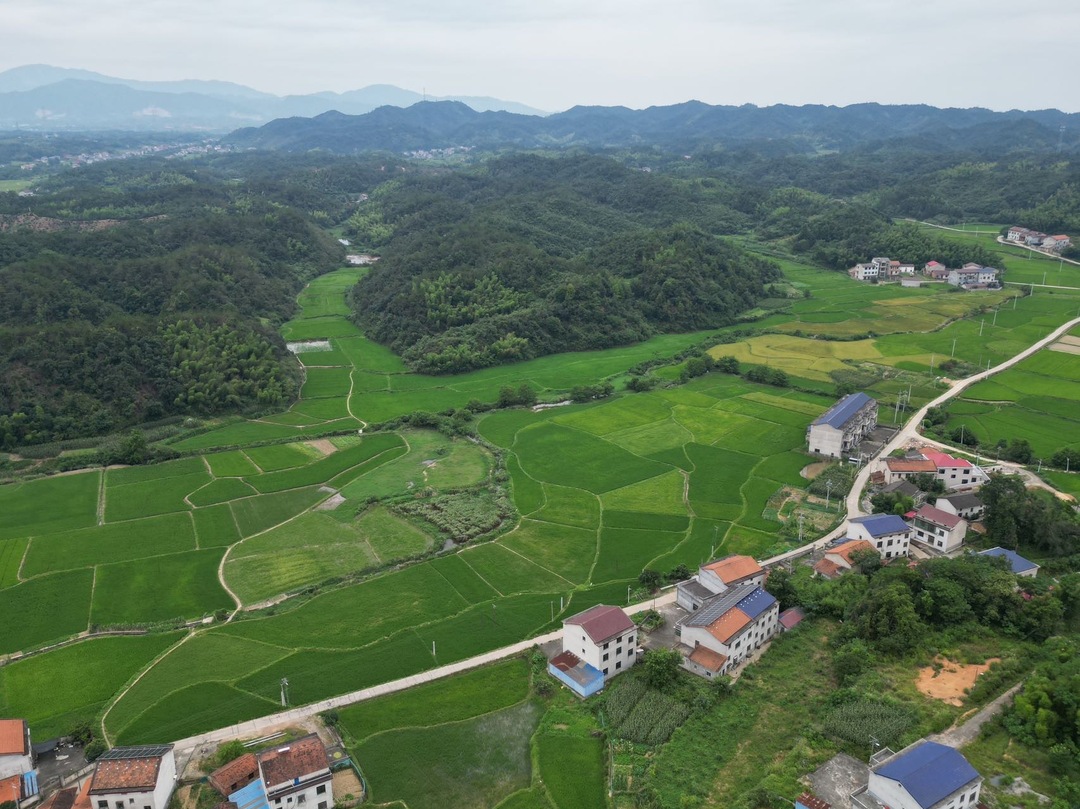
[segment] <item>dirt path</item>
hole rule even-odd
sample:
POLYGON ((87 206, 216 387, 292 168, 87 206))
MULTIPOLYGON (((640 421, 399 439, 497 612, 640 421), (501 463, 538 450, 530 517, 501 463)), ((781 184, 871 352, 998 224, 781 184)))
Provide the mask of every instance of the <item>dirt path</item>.
POLYGON ((959 748, 973 741, 987 722, 996 716, 1011 702, 1013 697, 1022 687, 1023 683, 1018 683, 961 724, 953 726, 942 733, 929 736, 930 740, 955 748, 959 748))

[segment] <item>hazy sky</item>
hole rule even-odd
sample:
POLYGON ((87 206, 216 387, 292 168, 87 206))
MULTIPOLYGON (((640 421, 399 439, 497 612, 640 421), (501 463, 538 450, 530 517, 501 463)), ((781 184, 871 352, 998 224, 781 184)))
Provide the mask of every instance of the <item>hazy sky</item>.
POLYGON ((645 106, 697 99, 710 103, 738 104, 878 102, 1080 111, 1080 2, 1065 0, 667 0, 180 0, 0 0, 0 70, 31 63, 83 68, 134 79, 225 79, 278 94, 351 89, 384 82, 435 95, 492 95, 553 111, 579 104, 645 106))

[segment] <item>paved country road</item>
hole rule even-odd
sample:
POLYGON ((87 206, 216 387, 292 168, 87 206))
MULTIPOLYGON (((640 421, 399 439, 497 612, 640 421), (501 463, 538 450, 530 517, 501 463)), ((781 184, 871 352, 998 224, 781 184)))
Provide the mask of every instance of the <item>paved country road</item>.
MULTIPOLYGON (((534 646, 560 639, 561 632, 557 631, 526 640, 470 658, 393 681, 209 732, 175 742, 178 757, 185 760, 200 747, 236 739, 258 737, 273 729, 309 718, 316 714, 400 691, 516 655, 534 646)), ((1080 323, 1080 318, 1074 318, 1028 348, 997 366, 957 382, 947 391, 916 412, 882 450, 880 454, 887 454, 918 436, 917 429, 929 408, 937 406, 956 396, 973 384, 1011 367, 1059 338, 1080 323)), ((846 502, 847 518, 862 514, 859 500, 870 474, 869 462, 858 474, 846 502)), ((657 606, 662 606, 675 602, 676 594, 673 590, 653 599, 623 608, 628 615, 657 606)), ((843 534, 844 525, 818 541, 765 561, 769 563, 804 554, 809 546, 822 546, 832 539, 843 534)))
MULTIPOLYGON (((235 739, 254 738, 266 735, 272 730, 307 719, 319 713, 394 693, 425 683, 437 680, 493 662, 511 657, 542 644, 561 639, 562 634, 560 630, 529 639, 473 657, 396 680, 302 706, 184 739, 174 742, 177 759, 185 763, 196 749, 208 745, 215 745, 235 739)), ((674 603, 677 594, 673 589, 652 599, 622 608, 627 615, 674 603)))

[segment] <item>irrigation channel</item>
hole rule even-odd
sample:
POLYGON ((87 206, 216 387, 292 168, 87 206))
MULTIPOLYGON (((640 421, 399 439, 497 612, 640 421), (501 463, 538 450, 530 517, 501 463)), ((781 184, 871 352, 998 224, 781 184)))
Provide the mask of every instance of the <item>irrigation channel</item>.
MULTIPOLYGON (((187 738, 175 742, 177 756, 185 763, 203 748, 235 739, 264 735, 271 730, 309 718, 319 713, 394 693, 516 655, 537 645, 557 640, 562 636, 560 630, 545 635, 521 641, 480 655, 403 678, 187 738)), ((916 412, 882 449, 878 455, 888 454, 918 436, 917 429, 930 408, 939 406, 958 395, 972 385, 1009 368, 1057 340, 1080 323, 1077 317, 1060 326, 1044 338, 996 366, 955 383, 948 390, 916 412)), ((822 538, 790 551, 761 561, 762 565, 767 567, 802 556, 845 534, 845 524, 822 538)), ((871 472, 871 464, 867 462, 859 472, 846 501, 846 520, 863 514, 860 501, 871 472)), ((628 615, 675 602, 676 592, 670 590, 659 597, 622 608, 628 615)))

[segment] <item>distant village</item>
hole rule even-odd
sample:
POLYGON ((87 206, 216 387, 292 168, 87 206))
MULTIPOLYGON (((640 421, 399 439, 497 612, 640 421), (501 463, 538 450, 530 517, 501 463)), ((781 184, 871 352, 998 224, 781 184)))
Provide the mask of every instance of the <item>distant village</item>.
POLYGON ((870 262, 857 264, 848 271, 849 276, 855 280, 871 283, 898 282, 905 287, 919 287, 926 281, 945 283, 965 290, 986 289, 996 289, 1001 287, 1001 271, 992 267, 987 267, 971 262, 964 264, 961 268, 951 269, 936 261, 931 261, 924 265, 920 273, 916 274, 916 265, 884 257, 874 257, 870 262))

